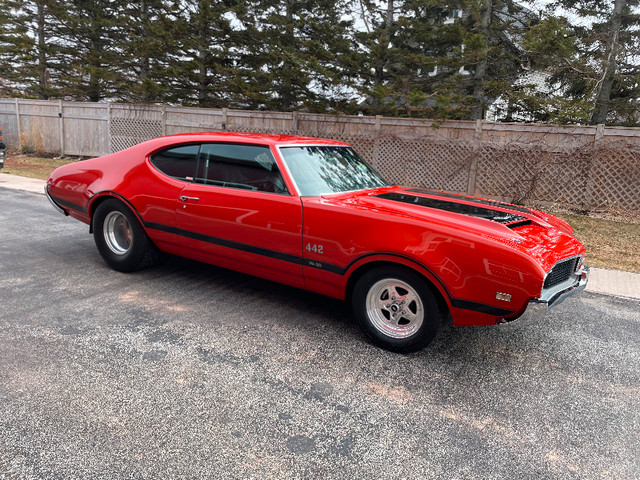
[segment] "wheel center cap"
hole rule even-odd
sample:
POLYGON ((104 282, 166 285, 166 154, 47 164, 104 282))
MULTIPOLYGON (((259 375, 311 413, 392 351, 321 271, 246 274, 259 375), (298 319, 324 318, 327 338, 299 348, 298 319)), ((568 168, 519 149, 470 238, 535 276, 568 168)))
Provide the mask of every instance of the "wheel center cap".
POLYGON ((396 303, 395 303, 391 305, 390 310, 395 313, 396 312, 398 312, 400 308, 398 304, 396 303))

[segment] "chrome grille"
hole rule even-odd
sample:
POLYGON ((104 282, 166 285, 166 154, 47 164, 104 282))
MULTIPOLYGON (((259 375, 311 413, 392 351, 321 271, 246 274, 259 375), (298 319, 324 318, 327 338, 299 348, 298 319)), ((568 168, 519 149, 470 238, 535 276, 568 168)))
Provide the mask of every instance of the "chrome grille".
POLYGON ((557 263, 549 272, 546 277, 544 284, 544 289, 549 288, 559 284, 569 279, 576 270, 580 261, 581 257, 575 257, 557 263))

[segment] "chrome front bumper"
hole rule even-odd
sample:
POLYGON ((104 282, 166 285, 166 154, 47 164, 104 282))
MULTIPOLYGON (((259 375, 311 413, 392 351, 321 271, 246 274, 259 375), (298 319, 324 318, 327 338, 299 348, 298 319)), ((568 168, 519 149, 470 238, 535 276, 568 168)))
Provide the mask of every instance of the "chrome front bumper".
POLYGON ((579 293, 585 289, 587 285, 589 276, 589 266, 582 266, 569 280, 553 288, 543 292, 540 298, 531 300, 523 314, 516 318, 512 319, 502 319, 498 325, 508 325, 515 324, 519 325, 528 324, 536 320, 551 308, 557 306, 569 297, 579 293))

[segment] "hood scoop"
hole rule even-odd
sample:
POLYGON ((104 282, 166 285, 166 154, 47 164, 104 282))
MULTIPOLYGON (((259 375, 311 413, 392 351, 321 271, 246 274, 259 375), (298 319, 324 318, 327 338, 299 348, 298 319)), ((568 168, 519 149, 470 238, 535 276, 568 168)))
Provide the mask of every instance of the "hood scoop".
MULTIPOLYGON (((477 204, 461 203, 452 199, 448 196, 442 195, 441 198, 436 198, 414 195, 406 193, 394 192, 383 193, 374 196, 378 198, 447 211, 451 212, 488 220, 503 224, 511 228, 515 228, 531 223, 529 219, 523 216, 514 213, 491 209, 480 205, 471 198, 468 200, 477 204)), ((490 202, 491 204, 502 208, 514 210, 518 211, 518 207, 514 208, 510 205, 490 202)), ((439 195, 438 193, 424 192, 430 195, 439 195)), ((463 200, 467 201, 467 197, 463 200)))

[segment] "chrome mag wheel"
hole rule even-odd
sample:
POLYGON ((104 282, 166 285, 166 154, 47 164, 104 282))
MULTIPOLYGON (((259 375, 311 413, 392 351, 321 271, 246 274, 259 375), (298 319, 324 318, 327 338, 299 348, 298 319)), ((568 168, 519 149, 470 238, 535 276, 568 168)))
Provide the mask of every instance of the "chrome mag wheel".
POLYGON ((132 249, 133 239, 133 230, 128 220, 123 213, 116 211, 111 211, 106 216, 103 223, 104 227, 103 230, 105 242, 110 250, 117 255, 124 255, 132 249))
POLYGON ((405 339, 417 333, 423 324, 425 313, 423 302, 417 291, 407 282, 394 278, 385 278, 376 282, 370 287, 366 296, 366 313, 373 327, 385 336, 396 339, 405 339))

